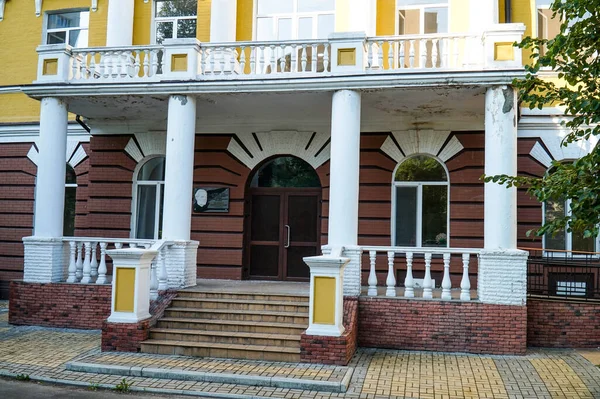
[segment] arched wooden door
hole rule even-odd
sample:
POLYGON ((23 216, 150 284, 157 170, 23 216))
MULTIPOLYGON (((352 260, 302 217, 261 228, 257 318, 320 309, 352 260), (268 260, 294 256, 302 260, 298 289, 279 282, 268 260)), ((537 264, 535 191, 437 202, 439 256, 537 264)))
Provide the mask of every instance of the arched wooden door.
POLYGON ((309 277, 309 267, 303 262, 302 257, 317 255, 320 251, 321 190, 319 177, 311 166, 303 160, 287 155, 269 160, 256 170, 250 181, 246 196, 245 251, 245 275, 251 279, 301 281, 307 281, 309 277))

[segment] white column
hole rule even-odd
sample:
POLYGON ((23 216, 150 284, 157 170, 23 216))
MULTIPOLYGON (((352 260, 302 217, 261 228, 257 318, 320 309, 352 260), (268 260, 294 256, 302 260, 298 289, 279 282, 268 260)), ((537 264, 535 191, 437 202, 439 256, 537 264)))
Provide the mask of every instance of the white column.
MULTIPOLYGON (((485 100, 485 175, 490 176, 502 174, 513 176, 517 175, 517 115, 516 111, 517 103, 516 93, 511 86, 494 86, 487 89, 485 100)), ((484 202, 484 248, 489 249, 515 249, 517 242, 517 192, 515 188, 507 188, 496 183, 485 183, 484 202)))
POLYGON ((190 239, 193 174, 194 166, 194 149, 196 114, 196 101, 194 97, 183 95, 172 95, 169 99, 167 133, 166 156, 165 185, 163 216, 163 229, 162 238, 168 240, 182 240, 186 241, 190 239))
POLYGON ((210 36, 210 42, 232 42, 236 41, 236 30, 237 0, 212 0, 211 7, 210 36))
POLYGON ((67 126, 68 120, 67 106, 64 102, 56 98, 47 97, 42 99, 40 113, 40 132, 38 145, 39 151, 39 156, 36 185, 34 235, 38 237, 62 237, 63 233, 64 207, 64 194, 66 163, 67 126))
POLYGON ((375 36, 376 20, 376 0, 344 0, 343 2, 337 1, 336 18, 347 18, 340 23, 336 23, 336 31, 355 32, 364 32, 368 36, 375 36))
POLYGON ((469 9, 470 13, 470 27, 472 32, 481 32, 490 27, 490 26, 499 22, 498 11, 498 0, 476 0, 474 1, 470 1, 469 9))
POLYGON ((128 46, 132 45, 133 31, 134 0, 109 0, 108 4, 107 21, 107 27, 106 46, 128 46))
POLYGON ((357 244, 358 220, 359 172, 360 144, 361 95, 359 91, 341 90, 333 93, 332 106, 331 141, 330 182, 328 235, 328 243, 329 247, 353 246, 357 244))

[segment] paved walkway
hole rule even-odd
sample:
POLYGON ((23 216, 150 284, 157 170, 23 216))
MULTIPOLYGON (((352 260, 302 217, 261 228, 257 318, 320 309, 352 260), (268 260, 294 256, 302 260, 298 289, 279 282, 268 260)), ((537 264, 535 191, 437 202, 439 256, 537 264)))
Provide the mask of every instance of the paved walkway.
POLYGON ((349 370, 352 374, 347 391, 343 393, 311 391, 278 387, 138 377, 125 377, 133 390, 145 390, 149 392, 194 394, 209 397, 258 398, 359 398, 372 399, 405 398, 600 398, 600 370, 574 350, 533 350, 526 356, 489 356, 365 349, 358 351, 348 368, 329 366, 242 361, 219 359, 196 359, 183 357, 133 354, 100 354, 100 335, 98 331, 83 331, 11 326, 7 324, 7 313, 0 313, 0 374, 13 376, 22 374, 41 381, 55 380, 85 386, 115 387, 124 378, 119 375, 85 373, 65 370, 68 362, 91 362, 130 366, 137 365, 160 365, 174 369, 190 369, 248 375, 286 376, 290 378, 336 381, 349 370))

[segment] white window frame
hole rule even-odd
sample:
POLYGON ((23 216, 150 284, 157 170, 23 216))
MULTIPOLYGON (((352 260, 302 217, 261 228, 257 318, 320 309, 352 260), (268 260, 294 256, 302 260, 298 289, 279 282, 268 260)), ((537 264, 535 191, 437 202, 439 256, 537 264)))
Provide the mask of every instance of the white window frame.
POLYGON ((61 14, 65 13, 76 12, 88 12, 91 18, 91 15, 89 8, 71 8, 67 9, 62 9, 52 10, 45 12, 43 18, 42 41, 44 45, 48 44, 47 41, 48 37, 48 33, 67 31, 65 42, 67 44, 69 44, 70 31, 74 30, 88 30, 88 43, 81 48, 89 47, 89 20, 88 23, 88 27, 85 29, 80 28, 82 27, 60 28, 48 29, 49 15, 61 14))
POLYGON ((161 188, 165 185, 165 181, 145 180, 138 180, 139 173, 142 167, 151 160, 155 158, 162 158, 166 159, 165 155, 154 155, 143 158, 137 165, 134 171, 132 189, 132 205, 131 207, 132 211, 130 238, 137 239, 137 234, 138 214, 137 210, 138 196, 138 186, 156 186, 157 194, 157 199, 155 205, 155 218, 154 235, 153 239, 159 239, 160 213, 160 207, 164 200, 161 188))
POLYGON ((197 9, 195 16, 175 17, 156 17, 156 0, 152 0, 151 21, 151 35, 150 39, 152 44, 157 44, 156 39, 157 23, 162 22, 167 22, 171 21, 173 23, 173 27, 174 39, 178 38, 177 35, 177 21, 185 19, 196 19, 196 37, 198 32, 198 20, 197 9))
MULTIPOLYGON (((66 189, 69 188, 73 188, 77 189, 78 185, 77 183, 65 183, 64 188, 65 186, 65 195, 66 193, 66 189)), ((77 182, 77 177, 76 173, 75 168, 68 163, 66 164, 71 167, 73 170, 75 174, 75 178, 77 182)), ((77 198, 75 195, 75 210, 76 208, 77 198)), ((65 204, 65 210, 66 208, 66 202, 65 204)), ((76 213, 75 215, 75 220, 76 218, 76 213)), ((63 212, 64 214, 64 210, 63 208, 63 212)), ((66 176, 66 171, 65 174, 66 176)), ((77 196, 77 191, 76 194, 77 196)), ((65 197, 66 199, 66 194, 65 197)))
MULTIPOLYGON (((416 154, 406 158, 395 167, 392 176, 392 195, 391 218, 391 235, 390 240, 391 246, 397 246, 395 241, 396 235, 396 203, 397 205, 396 190, 397 187, 417 187, 416 243, 415 248, 422 248, 422 196, 423 186, 427 185, 436 186, 447 186, 447 217, 446 244, 445 248, 449 248, 450 240, 450 176, 446 165, 438 158, 430 154, 416 154), (416 156, 425 156, 435 159, 443 168, 446 174, 447 182, 438 181, 425 182, 417 181, 396 181, 395 178, 397 170, 402 163, 416 156)), ((444 248, 442 245, 436 248, 444 248)))
POLYGON ((419 16, 421 23, 419 29, 419 34, 424 34, 424 17, 426 8, 447 8, 447 13, 448 17, 447 21, 448 27, 448 34, 450 31, 451 5, 450 2, 441 3, 437 3, 433 2, 433 3, 414 5, 398 5, 396 2, 395 25, 395 35, 400 35, 399 30, 399 12, 402 10, 420 10, 420 16, 419 16))
MULTIPOLYGON (((567 232, 565 228, 565 250, 546 249, 546 233, 542 237, 542 245, 544 256, 554 252, 572 252, 572 232, 567 232)), ((565 212, 568 216, 571 212, 571 198, 564 200, 565 212)), ((594 243, 595 247, 593 252, 600 252, 600 235, 598 235, 594 243)), ((546 221, 546 201, 542 205, 542 215, 543 225, 546 221)), ((584 254, 573 254, 574 257, 581 256, 587 256, 584 254)), ((596 257, 600 257, 600 253, 593 256, 596 257)))
POLYGON ((299 19, 311 17, 313 19, 311 40, 317 39, 318 29, 318 17, 321 15, 333 15, 334 19, 334 30, 335 32, 336 14, 336 10, 335 8, 331 11, 298 12, 298 0, 293 0, 293 10, 297 10, 290 13, 283 13, 261 14, 258 13, 258 0, 254 0, 253 9, 253 40, 257 41, 258 18, 273 18, 273 25, 274 31, 278 34, 277 28, 279 19, 292 19, 292 40, 296 40, 298 37, 298 29, 299 19))

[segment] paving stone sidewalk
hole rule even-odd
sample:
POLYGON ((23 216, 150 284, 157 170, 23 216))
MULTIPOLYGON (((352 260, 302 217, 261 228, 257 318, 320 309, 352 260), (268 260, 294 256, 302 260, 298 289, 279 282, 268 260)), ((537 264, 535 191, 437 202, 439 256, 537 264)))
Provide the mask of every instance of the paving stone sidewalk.
MULTIPOLYGON (((532 350, 525 356, 492 356, 368 349, 360 349, 349 366, 354 370, 346 393, 312 391, 264 386, 252 386, 236 384, 137 377, 127 377, 127 381, 136 390, 227 398, 357 398, 374 399, 411 398, 439 399, 468 398, 600 398, 600 370, 577 352, 570 350, 532 350)), ((100 332, 29 327, 8 326, 6 313, 0 313, 0 374, 7 375, 27 374, 33 379, 57 381, 88 386, 95 384, 105 387, 115 387, 124 377, 117 375, 84 373, 66 370, 66 363, 93 360, 118 365, 161 365, 167 368, 181 368, 252 375, 257 374, 295 378, 329 380, 336 379, 347 369, 328 366, 218 359, 197 359, 184 357, 134 354, 100 353, 100 332)))

